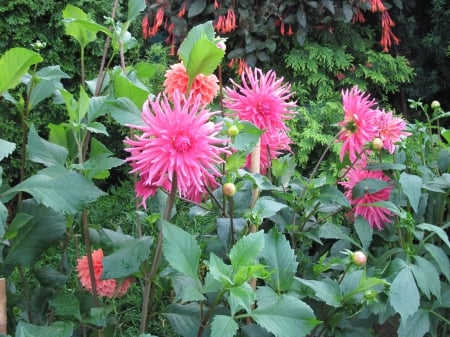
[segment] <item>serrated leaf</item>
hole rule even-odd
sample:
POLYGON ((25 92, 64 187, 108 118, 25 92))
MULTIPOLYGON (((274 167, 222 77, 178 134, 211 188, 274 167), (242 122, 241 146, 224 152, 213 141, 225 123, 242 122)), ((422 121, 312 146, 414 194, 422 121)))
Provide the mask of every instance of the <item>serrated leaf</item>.
POLYGON ((255 293, 253 288, 246 282, 238 286, 232 287, 231 286, 230 290, 230 295, 228 299, 232 316, 234 316, 238 311, 243 309, 250 314, 251 308, 255 301, 255 293))
POLYGON ((360 216, 357 216, 354 223, 355 230, 358 236, 361 243, 362 247, 365 251, 368 251, 368 249, 372 240, 373 233, 373 229, 369 224, 366 219, 360 216))
POLYGON ((37 53, 33 51, 23 48, 12 48, 7 51, 1 56, 0 61, 0 72, 3 76, 0 76, 0 93, 12 88, 19 84, 22 77, 27 73, 30 66, 34 65, 43 61, 43 58, 37 53))
POLYGON ((350 203, 349 202, 345 196, 337 187, 329 185, 325 185, 321 187, 320 186, 319 194, 319 198, 320 202, 327 204, 337 204, 346 207, 350 207, 350 203))
POLYGON ((40 326, 27 323, 24 321, 20 321, 16 329, 15 337, 32 337, 41 336, 64 337, 71 337, 73 334, 73 329, 74 327, 72 322, 55 322, 47 326, 40 326))
POLYGON ((448 257, 442 248, 428 243, 424 244, 424 248, 428 251, 439 267, 442 274, 450 281, 450 265, 448 257))
MULTIPOLYGON (((197 333, 199 328, 201 324, 200 319, 201 315, 201 311, 200 307, 198 303, 193 302, 188 304, 172 304, 167 307, 162 313, 170 322, 171 327, 179 334, 184 337, 197 337, 197 333)), ((209 335, 209 324, 205 329, 205 335, 209 335)))
POLYGON ((34 162, 43 164, 46 166, 56 166, 54 165, 64 166, 68 153, 67 149, 59 145, 52 143, 41 138, 38 134, 36 130, 32 124, 29 129, 28 138, 27 150, 29 159, 34 162))
POLYGON ((419 176, 415 175, 408 174, 403 171, 400 176, 399 182, 402 187, 402 190, 408 199, 411 206, 416 213, 418 212, 418 208, 421 195, 422 180, 419 176))
POLYGON ((261 326, 278 337, 290 337, 294 336, 299 337, 305 337, 319 322, 315 317, 313 312, 309 306, 300 300, 296 298, 288 296, 282 296, 276 303, 262 308, 258 308, 253 311, 251 317, 261 326))
POLYGON ((287 239, 274 228, 267 234, 265 234, 265 247, 261 255, 262 263, 269 267, 271 271, 270 278, 266 281, 272 288, 277 290, 280 293, 289 289, 293 281, 297 269, 298 263, 296 260, 296 256, 287 239))
POLYGON ((401 323, 397 332, 399 337, 423 337, 428 331, 429 333, 430 325, 429 313, 425 310, 419 309, 416 313, 408 318, 404 323, 405 324, 401 323))
POLYGON ((52 289, 58 288, 62 288, 65 284, 69 277, 70 276, 63 273, 48 266, 44 266, 37 270, 35 275, 40 284, 45 287, 54 288, 52 289))
POLYGON ((154 238, 147 236, 127 241, 120 249, 109 255, 103 258, 103 270, 102 279, 110 279, 112 278, 117 279, 126 277, 138 271, 141 265, 148 257, 150 253, 150 248, 154 238))
POLYGON ((128 3, 128 10, 127 21, 131 22, 132 21, 138 16, 140 12, 141 12, 146 8, 146 4, 145 0, 129 0, 128 3))
POLYGON ((212 321, 211 328, 211 335, 215 337, 234 337, 239 328, 238 324, 234 321, 233 317, 220 315, 215 315, 212 321))
POLYGON ((17 234, 21 227, 25 226, 33 217, 32 215, 18 212, 17 211, 14 217, 8 226, 6 232, 2 237, 2 239, 7 240, 15 238, 17 234))
POLYGON ((263 231, 257 231, 259 232, 249 234, 241 238, 231 249, 229 255, 232 266, 235 271, 239 269, 239 267, 248 266, 254 265, 257 257, 260 253, 264 246, 264 235, 263 231))
POLYGON ((414 256, 415 264, 410 265, 411 271, 412 271, 417 284, 419 288, 425 295, 429 300, 431 294, 435 295, 438 299, 440 296, 440 281, 439 276, 434 266, 427 260, 422 257, 418 256, 414 256))
POLYGON ((54 310, 56 315, 60 317, 70 318, 74 318, 80 321, 82 320, 81 316, 80 307, 80 303, 73 293, 59 293, 56 297, 51 299, 49 304, 54 310))
POLYGON ((320 226, 319 225, 318 231, 318 235, 320 238, 331 239, 338 239, 347 241, 352 243, 358 246, 358 245, 348 234, 343 231, 343 227, 330 223, 327 222, 320 226))
POLYGON ((66 30, 66 34, 71 36, 76 39, 83 49, 88 43, 96 41, 96 34, 100 29, 96 30, 88 29, 82 25, 83 21, 89 22, 89 18, 85 12, 81 9, 75 6, 68 4, 63 11, 63 22, 65 26, 66 30))
POLYGON ((180 228, 166 221, 163 221, 162 228, 164 238, 163 241, 163 252, 166 259, 173 268, 181 273, 189 276, 199 284, 200 282, 198 276, 199 261, 201 253, 201 250, 197 242, 193 236, 180 228))
POLYGON ((355 185, 352 190, 352 197, 355 199, 363 197, 366 194, 373 194, 382 190, 392 185, 388 182, 382 180, 380 179, 368 178, 362 180, 355 185))
POLYGON ((430 224, 426 223, 422 223, 422 224, 417 225, 417 228, 424 230, 427 230, 434 233, 438 235, 441 240, 450 248, 450 243, 448 237, 448 236, 444 230, 442 228, 435 225, 430 224))
POLYGON ((122 71, 118 70, 114 74, 113 81, 115 97, 120 98, 122 97, 130 99, 134 104, 137 107, 141 108, 146 100, 148 99, 149 93, 148 89, 145 86, 137 77, 136 71, 132 71, 125 75, 122 71))
POLYGON ((259 198, 258 199, 255 204, 253 208, 253 210, 258 213, 257 214, 263 218, 268 218, 273 216, 282 209, 288 207, 287 205, 276 201, 272 197, 266 196, 259 198))
POLYGON ((188 33, 187 37, 183 41, 180 46, 178 53, 183 62, 185 66, 189 63, 192 50, 196 41, 200 39, 203 34, 208 40, 213 40, 215 36, 214 28, 211 21, 194 26, 188 33))
POLYGON ((132 101, 128 98, 124 97, 121 97, 114 100, 111 100, 107 102, 109 112, 115 121, 121 125, 127 125, 144 126, 145 124, 141 117, 141 112, 132 101))
POLYGON ((391 285, 389 293, 390 303, 395 310, 400 314, 402 322, 405 322, 408 318, 416 313, 419 307, 420 301, 420 295, 414 279, 412 271, 406 267, 401 270, 397 275, 393 281, 391 285))
POLYGON ((0 139, 0 161, 7 157, 15 150, 16 144, 14 143, 12 143, 2 139, 0 139))
POLYGON ((59 167, 53 166, 39 171, 33 176, 12 188, 6 191, 3 195, 5 197, 12 197, 20 191, 30 193, 38 202, 59 212, 64 212, 72 214, 78 212, 89 203, 94 201, 105 193, 99 189, 91 182, 76 172, 59 167), (72 188, 67 188, 68 185, 72 188))
POLYGON ((343 295, 340 287, 336 280, 332 280, 327 278, 322 280, 323 281, 300 279, 302 278, 297 278, 298 281, 315 291, 315 296, 329 305, 335 307, 342 307, 342 301, 343 295))

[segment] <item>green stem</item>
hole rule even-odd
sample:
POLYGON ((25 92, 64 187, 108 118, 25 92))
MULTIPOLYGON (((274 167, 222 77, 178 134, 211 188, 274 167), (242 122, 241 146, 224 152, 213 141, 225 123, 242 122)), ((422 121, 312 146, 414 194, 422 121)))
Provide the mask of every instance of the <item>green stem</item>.
POLYGON ((448 325, 450 326, 450 320, 444 317, 438 313, 430 309, 424 309, 426 310, 430 313, 434 315, 439 318, 439 319, 443 321, 448 325))
POLYGON ((226 289, 222 289, 215 299, 211 306, 209 308, 206 315, 205 315, 201 321, 201 322, 197 335, 197 337, 202 337, 203 335, 204 330, 208 323, 216 307, 219 303, 226 291, 226 289))

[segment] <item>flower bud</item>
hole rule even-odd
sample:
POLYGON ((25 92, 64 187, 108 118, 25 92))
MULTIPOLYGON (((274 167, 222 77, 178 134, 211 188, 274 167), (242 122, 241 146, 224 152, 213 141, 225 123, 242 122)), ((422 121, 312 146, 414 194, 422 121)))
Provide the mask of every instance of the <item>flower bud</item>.
POLYGON ((374 137, 372 141, 371 147, 374 151, 378 151, 382 150, 384 145, 382 139, 378 137, 374 137))
POLYGON ((229 127, 227 131, 228 135, 231 137, 237 136, 239 134, 239 130, 237 126, 235 125, 233 125, 229 127))
POLYGON ((367 258, 366 254, 365 253, 361 251, 358 251, 351 254, 351 258, 353 263, 358 266, 363 266, 366 264, 367 258))
POLYGON ((377 293, 375 291, 371 290, 366 290, 364 293, 364 299, 368 300, 372 300, 376 297, 377 293))
POLYGON ((216 43, 216 47, 224 51, 226 50, 226 45, 224 40, 220 40, 216 43))
POLYGON ((226 196, 231 197, 235 195, 236 191, 236 187, 234 183, 226 183, 222 186, 223 194, 226 196))
POLYGON ((440 102, 436 100, 434 100, 433 102, 432 100, 431 107, 433 109, 437 109, 441 107, 440 102))

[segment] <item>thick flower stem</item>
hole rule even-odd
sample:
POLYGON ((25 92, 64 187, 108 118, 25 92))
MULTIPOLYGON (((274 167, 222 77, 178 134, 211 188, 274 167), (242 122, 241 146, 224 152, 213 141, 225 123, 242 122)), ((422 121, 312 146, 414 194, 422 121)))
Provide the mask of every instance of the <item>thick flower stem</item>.
MULTIPOLYGON (((153 304, 154 291, 151 290, 154 289, 154 282, 161 258, 163 237, 162 228, 159 229, 159 230, 155 252, 153 258, 151 269, 148 275, 145 280, 145 284, 143 294, 143 301, 141 313, 140 332, 144 334, 148 315, 151 311, 153 304)), ((170 221, 172 211, 175 201, 176 194, 177 190, 177 177, 174 171, 172 179, 172 187, 166 205, 163 216, 163 220, 170 221)))

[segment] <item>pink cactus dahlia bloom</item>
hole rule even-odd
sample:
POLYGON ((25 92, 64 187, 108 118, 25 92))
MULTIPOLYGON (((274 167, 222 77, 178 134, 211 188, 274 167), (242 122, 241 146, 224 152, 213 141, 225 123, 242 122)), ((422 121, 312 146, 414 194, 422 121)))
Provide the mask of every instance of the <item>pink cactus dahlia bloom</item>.
MULTIPOLYGON (((356 86, 351 89, 342 92, 344 113, 344 120, 338 123, 342 128, 338 135, 338 139, 343 142, 340 154, 341 161, 343 160, 346 153, 348 152, 349 158, 353 163, 361 154, 366 143, 371 142, 376 130, 376 114, 372 107, 376 104, 375 100, 371 100, 369 95, 361 91, 356 86)), ((362 156, 363 160, 365 157, 363 154, 362 156)))
MULTIPOLYGON (((132 278, 126 278, 120 284, 114 279, 101 279, 103 271, 103 259, 104 255, 102 249, 99 249, 92 251, 92 256, 94 271, 96 288, 98 296, 103 296, 111 298, 115 296, 121 296, 125 294, 130 286, 133 280, 132 278)), ((83 256, 82 258, 78 259, 76 268, 81 285, 87 290, 91 292, 92 291, 92 287, 88 264, 87 256, 83 256)))
MULTIPOLYGON (((188 83, 188 75, 185 67, 182 62, 173 65, 166 71, 164 85, 166 93, 173 102, 174 98, 174 93, 177 91, 183 94, 186 94, 188 83)), ((214 74, 208 75, 198 74, 193 81, 190 91, 193 95, 200 95, 202 104, 205 105, 211 103, 219 91, 218 79, 214 74)))
POLYGON ((361 198, 353 198, 352 191, 355 186, 360 182, 366 179, 376 179, 388 182, 389 178, 381 171, 370 171, 360 167, 355 167, 350 169, 346 176, 347 181, 339 183, 345 188, 345 195, 353 207, 353 214, 356 216, 361 216, 369 222, 370 226, 381 230, 383 226, 391 222, 390 216, 393 214, 386 208, 370 205, 376 202, 383 201, 388 201, 392 190, 392 186, 389 186, 374 193, 365 193, 361 198))
POLYGON ((146 125, 142 126, 128 126, 142 132, 140 135, 124 140, 131 147, 125 148, 131 155, 125 160, 131 163, 132 173, 138 172, 140 176, 140 181, 137 186, 137 195, 145 199, 157 190, 158 186, 167 189, 171 186, 175 173, 178 192, 184 197, 196 196, 197 200, 199 195, 206 191, 205 184, 209 184, 212 187, 218 186, 214 179, 222 174, 214 166, 223 162, 220 154, 229 152, 221 146, 227 140, 216 138, 223 124, 209 121, 211 117, 220 112, 212 112, 201 105, 199 96, 190 95, 187 99, 175 91, 173 97, 173 107, 170 103, 166 94, 159 94, 154 100, 150 99, 143 106, 142 117, 146 125))
POLYGON ((406 137, 412 134, 405 131, 406 127, 406 122, 402 118, 398 117, 394 117, 392 112, 386 112, 383 110, 377 110, 376 116, 376 120, 378 124, 378 128, 377 132, 378 136, 383 142, 383 147, 391 154, 393 154, 395 150, 396 144, 406 137))

